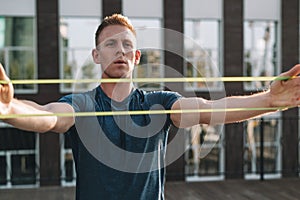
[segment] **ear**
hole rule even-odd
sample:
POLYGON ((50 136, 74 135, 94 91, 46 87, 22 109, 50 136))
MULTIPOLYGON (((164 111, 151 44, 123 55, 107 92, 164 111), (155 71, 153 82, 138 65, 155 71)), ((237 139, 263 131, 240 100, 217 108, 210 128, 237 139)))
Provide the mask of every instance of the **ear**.
POLYGON ((135 63, 133 64, 138 65, 139 64, 141 56, 141 51, 140 50, 136 50, 135 53, 135 63))
POLYGON ((93 59, 96 64, 100 64, 100 57, 99 53, 97 49, 93 49, 92 52, 93 59))

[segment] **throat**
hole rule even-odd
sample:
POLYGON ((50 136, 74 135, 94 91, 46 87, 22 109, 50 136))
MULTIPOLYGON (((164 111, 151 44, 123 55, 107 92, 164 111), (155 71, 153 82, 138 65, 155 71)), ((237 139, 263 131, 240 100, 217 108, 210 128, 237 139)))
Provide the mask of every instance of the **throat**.
POLYGON ((134 88, 132 83, 102 83, 100 86, 104 93, 110 98, 115 101, 120 102, 121 102, 127 98, 131 93, 133 89, 134 88))

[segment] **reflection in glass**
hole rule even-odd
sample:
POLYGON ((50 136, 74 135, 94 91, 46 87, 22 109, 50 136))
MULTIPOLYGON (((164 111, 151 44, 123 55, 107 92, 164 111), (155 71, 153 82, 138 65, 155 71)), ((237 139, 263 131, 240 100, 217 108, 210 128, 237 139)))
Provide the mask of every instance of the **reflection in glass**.
POLYGON ((38 165, 38 134, 31 132, 19 130, 11 127, 2 127, 0 133, 0 188, 9 188, 13 186, 32 186, 37 185, 39 172, 38 165))
POLYGON ((0 186, 2 185, 6 185, 7 181, 7 172, 6 174, 7 169, 6 158, 5 156, 0 156, 0 186))
POLYGON ((186 139, 186 145, 188 149, 186 152, 185 157, 186 164, 185 168, 185 172, 187 177, 202 177, 217 176, 221 175, 222 171, 220 167, 221 166, 222 142, 220 137, 222 131, 221 127, 217 126, 212 126, 202 124, 204 125, 196 125, 190 128, 187 128, 186 131, 187 136, 186 139))
POLYGON ((74 160, 72 151, 71 146, 71 142, 67 135, 61 135, 60 137, 62 146, 61 153, 61 184, 64 186, 74 186, 76 183, 76 173, 74 160))
MULTIPOLYGON (((164 67, 162 57, 163 57, 162 40, 162 35, 163 33, 161 27, 161 23, 160 19, 149 19, 135 18, 131 18, 131 21, 137 32, 137 42, 138 48, 141 52, 141 59, 139 64, 135 67, 134 74, 134 78, 164 78, 164 67)), ((161 83, 136 83, 135 85, 139 88, 146 90, 156 90, 163 89, 164 85, 161 81, 161 83)))
POLYGON ((36 180, 36 172, 35 155, 15 155, 13 156, 12 157, 12 174, 11 179, 12 185, 20 185, 31 184, 35 184, 36 180))
MULTIPOLYGON (((277 39, 277 23, 270 21, 246 21, 244 24, 244 75, 247 76, 259 77, 260 76, 273 76, 277 74, 278 66, 277 39)), ((250 82, 244 82, 245 89, 250 90, 264 89, 268 87, 269 83, 268 81, 254 81, 250 82)))
MULTIPOLYGON (((136 67, 135 72, 135 77, 138 78, 162 78, 162 73, 160 73, 164 70, 163 67, 164 67, 161 63, 161 58, 162 52, 158 50, 153 50, 150 49, 146 50, 142 50, 142 54, 140 62, 138 66, 136 67)), ((161 89, 163 85, 162 83, 137 83, 136 85, 140 88, 142 88, 146 90, 150 90, 161 89)))
MULTIPOLYGON (((92 49, 95 47, 94 35, 98 26, 100 22, 99 18, 89 18, 69 17, 60 19, 60 34, 62 50, 61 53, 61 63, 60 67, 61 77, 64 79, 94 79, 100 76, 100 72, 94 62, 91 56, 92 49)), ((79 91, 85 91, 93 87, 98 83, 85 83, 79 84, 65 83, 60 85, 62 92, 70 92, 74 90, 79 91)))
MULTIPOLYGON (((10 66, 9 67, 9 77, 13 80, 22 79, 26 80, 27 79, 34 79, 35 70, 35 66, 33 58, 34 58, 34 52, 31 50, 11 50, 8 55, 9 59, 10 66)), ((13 86, 16 89, 33 89, 35 85, 29 84, 17 84, 13 86)))
MULTIPOLYGON (((37 75, 37 71, 35 59, 35 46, 34 41, 35 37, 34 26, 34 21, 32 17, 0 17, 0 61, 4 66, 7 72, 12 80, 34 79, 37 75)), ((23 84, 21 85, 15 85, 16 93, 21 92, 33 92, 37 85, 27 84, 23 84)))
POLYGON ((245 123, 246 127, 245 143, 245 147, 244 158, 245 162, 244 167, 244 171, 246 175, 260 175, 261 156, 260 158, 261 151, 261 147, 260 140, 261 135, 260 131, 263 125, 264 137, 264 144, 263 148, 264 154, 264 174, 276 174, 279 170, 279 166, 278 161, 280 154, 279 150, 280 146, 279 123, 278 118, 269 118, 262 121, 259 119, 255 119, 249 120, 245 123))
MULTIPOLYGON (((219 77, 221 69, 220 68, 220 58, 219 53, 220 49, 219 40, 219 21, 215 20, 185 20, 185 24, 184 29, 185 39, 184 43, 185 47, 185 60, 186 62, 184 72, 186 77, 219 77)), ((208 90, 207 86, 211 89, 217 89, 219 86, 217 82, 209 82, 205 83, 201 82, 191 82, 185 85, 186 90, 208 90)))

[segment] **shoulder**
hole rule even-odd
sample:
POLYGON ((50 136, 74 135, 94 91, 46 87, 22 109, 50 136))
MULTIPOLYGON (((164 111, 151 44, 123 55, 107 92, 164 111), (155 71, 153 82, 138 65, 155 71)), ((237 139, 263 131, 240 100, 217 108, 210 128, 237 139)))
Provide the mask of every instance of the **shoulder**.
POLYGON ((141 94, 145 96, 152 97, 161 97, 176 96, 180 97, 181 96, 178 92, 158 90, 156 91, 148 91, 140 89, 136 89, 137 93, 141 94))
POLYGON ((59 99, 59 102, 66 102, 76 100, 84 99, 92 97, 95 97, 96 93, 96 89, 91 90, 86 92, 80 93, 74 93, 66 95, 59 99))
POLYGON ((136 94, 142 97, 144 101, 148 103, 149 104, 158 104, 162 105, 166 108, 170 108, 176 100, 177 100, 183 96, 179 94, 179 93, 171 91, 147 91, 139 89, 137 89, 136 94))
POLYGON ((61 102, 70 104, 76 111, 80 110, 80 108, 84 107, 87 105, 92 105, 94 104, 90 104, 94 101, 96 93, 96 89, 93 89, 93 90, 81 93, 75 93, 66 95, 61 98, 60 98, 58 102, 61 102))
POLYGON ((146 95, 147 96, 154 98, 160 98, 162 100, 167 100, 171 98, 172 100, 172 98, 176 98, 176 99, 181 97, 181 95, 179 93, 171 91, 150 91, 152 92, 147 92, 146 95))

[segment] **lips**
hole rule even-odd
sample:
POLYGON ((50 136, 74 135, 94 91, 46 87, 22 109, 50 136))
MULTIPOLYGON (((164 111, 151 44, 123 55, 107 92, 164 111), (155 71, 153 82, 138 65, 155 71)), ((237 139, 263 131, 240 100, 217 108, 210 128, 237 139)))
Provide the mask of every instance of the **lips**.
POLYGON ((114 64, 126 64, 128 63, 124 60, 121 59, 114 61, 114 64))

